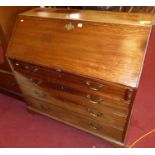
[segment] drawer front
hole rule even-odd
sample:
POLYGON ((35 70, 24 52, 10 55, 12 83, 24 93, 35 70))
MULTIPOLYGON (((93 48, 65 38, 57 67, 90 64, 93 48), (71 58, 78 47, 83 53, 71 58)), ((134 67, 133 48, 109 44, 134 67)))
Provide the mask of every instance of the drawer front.
POLYGON ((31 63, 26 63, 21 61, 9 59, 11 60, 11 64, 12 64, 15 71, 17 71, 25 73, 37 75, 42 77, 43 78, 47 80, 51 78, 52 77, 57 77, 58 74, 57 74, 56 70, 54 70, 43 67, 37 65, 29 64, 31 63))
MULTIPOLYGON (((36 87, 36 91, 38 90, 42 90, 46 95, 46 97, 44 98, 48 99, 48 94, 52 95, 52 96, 61 100, 70 102, 76 104, 84 106, 98 110, 102 110, 103 109, 113 111, 113 113, 115 113, 119 115, 127 116, 129 109, 129 105, 121 103, 122 102, 114 102, 106 98, 101 98, 97 96, 94 97, 86 94, 86 96, 79 96, 73 93, 69 92, 65 90, 65 87, 61 87, 61 85, 55 85, 55 88, 49 88, 48 85, 49 87, 48 83, 41 86, 40 85, 37 89, 36 87)), ((34 95, 37 97, 39 97, 39 95, 34 95)))
POLYGON ((121 141, 122 141, 122 138, 123 132, 119 130, 106 125, 101 124, 93 120, 82 115, 80 115, 72 111, 71 111, 64 109, 52 104, 48 104, 48 103, 37 100, 31 97, 27 97, 26 99, 29 106, 40 111, 42 113, 49 115, 54 118, 58 119, 66 123, 81 128, 79 129, 83 129, 89 132, 98 134, 98 136, 102 137, 104 136, 121 141))
MULTIPOLYGON (((116 110, 117 111, 126 115, 128 112, 129 106, 128 102, 118 101, 112 100, 112 99, 102 95, 102 96, 98 94, 99 95, 94 95, 93 93, 89 92, 83 92, 83 90, 79 85, 79 87, 77 86, 78 89, 72 88, 66 84, 64 86, 64 82, 63 84, 58 81, 52 80, 54 81, 46 81, 42 79, 35 76, 33 76, 29 74, 21 73, 20 75, 26 78, 28 82, 36 85, 44 89, 44 91, 46 91, 50 92, 57 97, 59 96, 60 98, 60 91, 62 97, 62 93, 64 98, 73 102, 86 103, 86 105, 88 105, 94 107, 98 107, 100 108, 105 105, 112 109, 116 110)), ((27 85, 26 83, 25 85, 27 85)))
POLYGON ((129 104, 132 98, 133 91, 131 88, 119 86, 117 84, 117 86, 108 82, 102 81, 104 80, 91 79, 87 77, 76 75, 68 73, 65 72, 60 69, 51 69, 26 63, 20 61, 12 60, 12 64, 13 64, 15 70, 18 71, 34 75, 38 76, 47 81, 56 81, 74 88, 77 89, 79 88, 81 90, 85 93, 91 93, 95 95, 105 95, 110 97, 114 100, 127 101, 129 104))
POLYGON ((21 93, 18 85, 13 75, 5 73, 0 72, 0 87, 6 89, 6 90, 11 91, 17 93, 21 93))
POLYGON ((51 103, 63 108, 74 111, 91 118, 96 120, 97 121, 107 124, 109 124, 109 126, 113 126, 114 128, 118 128, 121 130, 123 130, 126 122, 127 114, 121 113, 114 108, 110 108, 104 104, 100 105, 100 109, 99 107, 95 107, 95 108, 91 105, 89 105, 87 101, 81 98, 75 97, 74 95, 68 94, 64 92, 57 90, 51 89, 47 89, 49 88, 39 86, 35 84, 20 74, 16 73, 16 76, 18 80, 22 82, 21 88, 25 96, 31 96, 34 98, 36 98, 45 102, 51 103))

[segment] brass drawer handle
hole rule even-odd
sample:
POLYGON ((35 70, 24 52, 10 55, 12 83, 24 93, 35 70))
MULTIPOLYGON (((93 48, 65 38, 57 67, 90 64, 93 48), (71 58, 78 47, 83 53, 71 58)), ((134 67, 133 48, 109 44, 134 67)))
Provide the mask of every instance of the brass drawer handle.
POLYGON ((44 82, 42 80, 38 80, 31 78, 30 77, 30 81, 36 84, 36 85, 40 85, 44 82))
POLYGON ((128 91, 127 96, 127 100, 131 101, 133 96, 133 92, 129 90, 128 91))
POLYGON ((94 130, 98 130, 98 129, 102 128, 102 126, 93 124, 94 123, 90 123, 89 122, 88 127, 94 130))
POLYGON ((61 90, 64 90, 64 86, 62 84, 60 87, 61 90))
POLYGON ((15 63, 15 66, 19 66, 19 63, 15 63))
POLYGON ((62 69, 58 68, 55 70, 60 73, 62 72, 62 69))
POLYGON ((74 29, 74 25, 70 22, 65 25, 65 29, 69 31, 70 30, 74 29))
POLYGON ((34 90, 34 94, 38 97, 41 98, 45 98, 46 96, 46 94, 41 92, 35 91, 34 90))
POLYGON ((49 107, 46 105, 40 104, 40 108, 44 110, 49 110, 49 107))
POLYGON ((39 71, 39 68, 35 67, 34 66, 33 71, 35 73, 39 71))
POLYGON ((99 104, 103 101, 104 101, 101 97, 97 99, 93 100, 95 99, 92 99, 91 95, 87 95, 86 98, 90 100, 88 101, 93 104, 99 104))
POLYGON ((44 82, 42 80, 38 80, 36 84, 39 85, 40 85, 44 82))
POLYGON ((61 74, 62 70, 63 69, 58 68, 56 69, 57 75, 57 77, 60 78, 63 76, 61 74))
POLYGON ((91 116, 96 117, 102 117, 103 115, 103 113, 99 112, 95 112, 93 111, 89 108, 86 109, 86 110, 91 116))
POLYGON ((91 81, 87 81, 85 82, 86 84, 89 88, 89 89, 97 91, 97 90, 101 89, 106 85, 102 84, 98 84, 98 86, 96 87, 92 86, 92 85, 91 81))
POLYGON ((27 70, 30 68, 27 64, 25 67, 26 71, 27 70))

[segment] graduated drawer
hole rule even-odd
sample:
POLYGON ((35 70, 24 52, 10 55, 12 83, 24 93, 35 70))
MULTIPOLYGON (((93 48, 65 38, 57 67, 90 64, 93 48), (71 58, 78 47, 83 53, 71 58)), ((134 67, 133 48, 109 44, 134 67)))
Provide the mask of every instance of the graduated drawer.
POLYGON ((123 137, 123 133, 122 131, 115 128, 111 127, 110 126, 101 124, 91 119, 86 117, 83 115, 79 115, 79 114, 74 112, 74 111, 63 109, 65 108, 61 108, 55 105, 40 101, 31 97, 27 97, 26 99, 28 106, 29 109, 33 110, 42 114, 50 117, 68 124, 74 126, 83 130, 91 133, 103 138, 108 137, 117 140, 122 141, 123 137))
MULTIPOLYGON (((69 92, 65 90, 65 87, 61 88, 61 85, 55 85, 55 88, 49 88, 47 82, 47 86, 45 83, 44 85, 40 87, 41 92, 40 93, 42 94, 33 94, 38 98, 48 98, 49 94, 54 97, 63 101, 66 101, 75 104, 84 106, 89 108, 93 108, 93 109, 101 111, 104 110, 112 112, 118 115, 124 116, 124 117, 128 115, 129 107, 129 105, 125 103, 121 102, 116 102, 110 99, 106 98, 101 98, 97 96, 91 96, 86 94, 85 96, 79 96, 73 93, 69 92)), ((39 93, 39 89, 35 89, 38 90, 39 93)))
POLYGON ((16 73, 16 76, 19 81, 21 81, 21 88, 25 96, 31 96, 34 98, 53 104, 55 104, 60 107, 77 112, 81 114, 96 120, 97 121, 102 122, 106 124, 109 124, 109 126, 112 126, 121 130, 123 130, 125 125, 127 116, 127 111, 126 113, 122 113, 115 108, 112 108, 103 103, 103 104, 98 107, 96 105, 96 107, 92 105, 88 102, 82 98, 77 98, 79 97, 72 94, 69 94, 63 91, 58 90, 36 85, 37 84, 35 84, 25 77, 23 75, 16 73))
POLYGON ((12 74, 0 72, 0 87, 3 89, 5 89, 12 92, 16 93, 20 93, 20 90, 18 85, 13 75, 12 74))
POLYGON ((112 84, 110 82, 106 82, 102 80, 85 77, 81 75, 77 75, 65 72, 61 69, 52 69, 45 67, 40 66, 31 64, 29 63, 21 62, 23 61, 12 60, 12 63, 15 70, 21 72, 26 73, 37 76, 46 81, 57 81, 63 84, 65 84, 73 88, 82 90, 83 91, 88 93, 92 93, 95 95, 105 95, 110 97, 116 100, 125 101, 126 101, 129 103, 130 103, 133 95, 133 89, 128 87, 112 84))
POLYGON ((20 81, 25 85, 32 85, 38 88, 39 89, 44 89, 44 93, 43 94, 46 92, 51 92, 52 95, 56 97, 61 95, 61 98, 63 94, 64 96, 64 98, 73 102, 77 102, 79 104, 84 104, 86 105, 100 108, 105 105, 106 106, 118 112, 118 113, 122 113, 126 115, 127 115, 129 109, 129 105, 127 101, 118 101, 103 95, 94 95, 94 93, 90 92, 86 92, 81 88, 80 90, 80 86, 75 89, 76 88, 72 88, 69 84, 69 86, 65 83, 59 83, 62 81, 58 81, 52 80, 54 81, 48 81, 42 80, 42 79, 35 76, 33 76, 30 74, 21 73, 17 73, 17 78, 19 77, 26 79, 24 80, 18 80, 20 81))

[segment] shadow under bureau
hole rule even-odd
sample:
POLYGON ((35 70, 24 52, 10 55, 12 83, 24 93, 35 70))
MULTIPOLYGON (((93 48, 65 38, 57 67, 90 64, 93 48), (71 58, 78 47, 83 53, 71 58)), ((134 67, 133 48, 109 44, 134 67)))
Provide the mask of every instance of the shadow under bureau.
POLYGON ((7 56, 12 69, 27 102, 27 109, 33 112, 39 113, 70 125, 100 137, 116 145, 123 146, 126 135, 133 103, 142 70, 145 53, 150 32, 152 27, 153 15, 147 14, 136 14, 108 12, 84 10, 74 10, 43 8, 37 8, 19 15, 8 47, 7 56))

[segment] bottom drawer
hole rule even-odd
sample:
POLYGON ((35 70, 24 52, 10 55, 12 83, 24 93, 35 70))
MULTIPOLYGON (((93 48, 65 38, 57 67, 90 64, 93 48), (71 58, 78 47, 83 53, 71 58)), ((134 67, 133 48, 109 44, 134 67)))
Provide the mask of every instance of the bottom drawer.
POLYGON ((15 93, 19 93, 17 94, 21 93, 17 83, 13 75, 12 74, 0 72, 0 88, 7 90, 10 92, 15 93))
POLYGON ((88 132, 96 135, 104 139, 113 139, 113 141, 117 141, 122 142, 123 132, 120 130, 99 123, 94 120, 85 117, 79 114, 72 111, 67 110, 48 103, 43 102, 39 100, 35 99, 31 97, 27 97, 26 99, 28 106, 31 110, 35 109, 34 111, 38 110, 37 111, 42 114, 63 122, 70 125, 81 129, 88 132))

